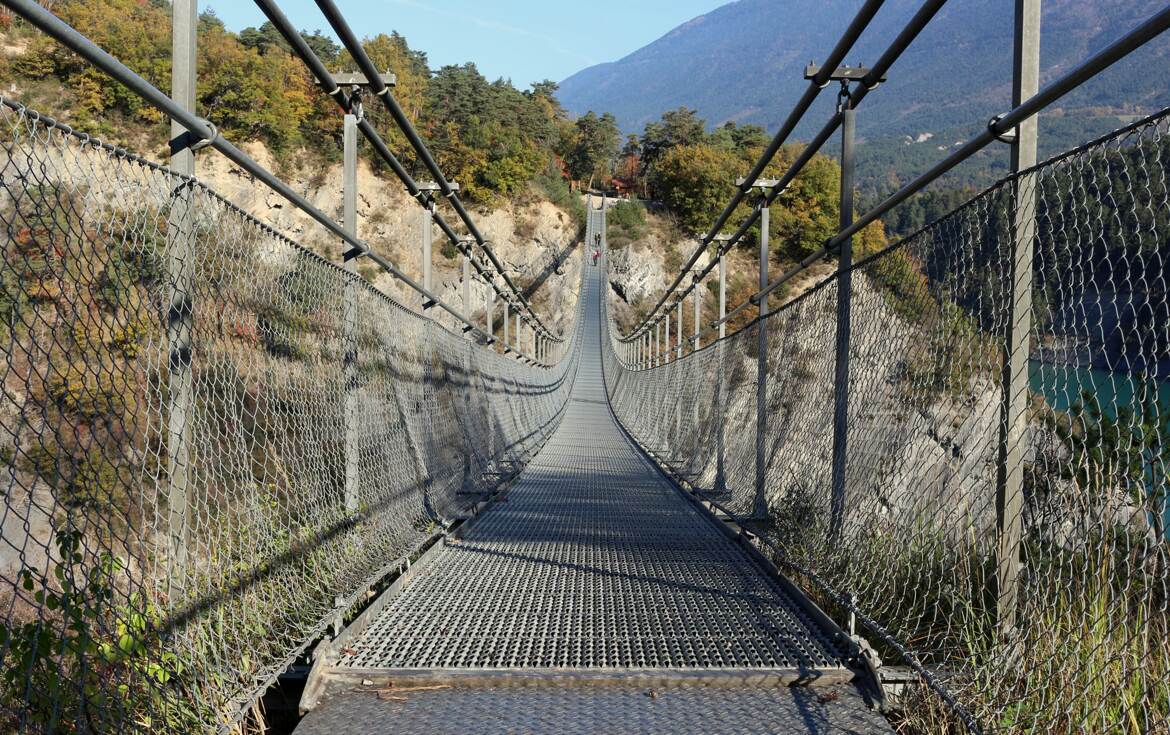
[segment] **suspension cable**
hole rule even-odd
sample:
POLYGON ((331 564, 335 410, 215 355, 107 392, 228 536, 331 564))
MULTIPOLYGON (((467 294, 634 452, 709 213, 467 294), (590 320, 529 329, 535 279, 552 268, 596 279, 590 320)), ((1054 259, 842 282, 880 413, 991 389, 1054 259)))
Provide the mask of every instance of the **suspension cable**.
POLYGON ((205 145, 213 148, 302 211, 363 256, 368 258, 395 278, 454 317, 482 341, 490 344, 495 338, 485 333, 459 311, 409 277, 392 262, 372 251, 368 245, 347 232, 344 228, 277 177, 223 137, 212 124, 188 111, 103 49, 33 0, 0 0, 5 5, 28 22, 123 85, 150 105, 180 124, 205 145))
MULTIPOLYGON (((293 53, 301 59, 327 95, 334 99, 344 112, 352 112, 353 102, 342 90, 324 64, 299 33, 273 0, 254 0, 293 49, 293 53)), ((469 257, 474 269, 501 299, 514 307, 520 313, 519 303, 526 305, 529 314, 521 313, 521 319, 535 328, 542 335, 556 342, 564 341, 562 337, 553 336, 518 293, 502 289, 482 262, 474 257, 465 240, 458 235, 438 212, 432 214, 434 222, 457 249, 469 257)), ((381 158, 385 160, 404 185, 409 195, 423 207, 429 207, 433 201, 431 195, 420 188, 417 183, 380 137, 374 127, 362 116, 358 116, 357 126, 359 130, 381 158)))
MULTIPOLYGON (((381 99, 391 116, 439 187, 443 197, 448 200, 474 239, 488 257, 496 271, 500 274, 519 303, 523 305, 533 321, 529 322, 543 336, 555 342, 563 342, 563 337, 553 334, 541 321, 528 301, 515 285, 481 233, 455 191, 447 180, 421 137, 394 97, 391 90, 383 82, 377 69, 340 11, 332 0, 315 0, 318 6, 348 52, 364 75, 374 95, 381 99)), ((257 0, 263 9, 272 3, 257 0)))
POLYGON ((832 253, 846 240, 973 155, 1011 131, 1023 122, 1170 28, 1170 6, 1157 13, 1120 39, 1091 57, 1010 111, 991 120, 984 131, 926 172, 907 184, 828 240, 822 248, 803 259, 798 265, 752 296, 748 302, 757 305, 773 291, 812 264, 832 253))
MULTIPOLYGON (((795 160, 768 193, 763 203, 753 208, 747 219, 730 238, 720 244, 715 256, 702 270, 695 274, 691 285, 678 296, 683 300, 717 265, 717 258, 728 252, 741 242, 751 228, 758 221, 763 206, 770 206, 802 171, 840 127, 844 118, 838 110, 795 160)), ((847 102, 850 109, 856 109, 872 89, 876 88, 892 66, 943 7, 948 0, 927 0, 850 94, 847 102)))
MULTIPOLYGON (((739 186, 710 230, 682 267, 677 277, 648 315, 621 341, 629 341, 644 333, 664 316, 659 312, 712 241, 746 196, 756 181, 772 160, 812 105, 823 88, 828 85, 830 75, 841 63, 883 4, 885 0, 868 0, 858 12, 827 58, 820 70, 810 82, 805 92, 789 114, 786 120, 759 158, 749 174, 739 186)), ((319 4, 331 0, 317 0, 319 4)))
POLYGON ((1010 111, 991 120, 984 131, 933 167, 855 220, 853 224, 827 240, 824 246, 801 261, 720 319, 709 323, 707 329, 714 329, 755 306, 775 290, 835 251, 841 243, 881 217, 993 142, 999 140, 1025 120, 1041 111, 1115 63, 1121 60, 1170 28, 1170 7, 1152 16, 1132 31, 1097 53, 1010 111))

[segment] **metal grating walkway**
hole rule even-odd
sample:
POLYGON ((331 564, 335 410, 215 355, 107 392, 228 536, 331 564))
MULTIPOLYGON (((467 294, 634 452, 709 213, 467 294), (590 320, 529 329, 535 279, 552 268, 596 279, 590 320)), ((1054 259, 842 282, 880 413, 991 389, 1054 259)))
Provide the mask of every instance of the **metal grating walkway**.
POLYGON ((883 717, 869 709, 851 686, 841 685, 827 689, 777 688, 732 689, 696 686, 651 689, 622 687, 601 689, 523 688, 444 689, 374 695, 357 693, 338 695, 322 713, 314 712, 297 731, 297 735, 531 735, 677 735, 684 733, 744 735, 751 733, 783 734, 850 735, 891 732, 883 717))
MULTIPOLYGON (((567 414, 557 431, 508 491, 470 527, 460 541, 446 547, 354 637, 346 641, 331 666, 351 684, 377 672, 393 670, 396 684, 413 671, 428 677, 441 672, 513 673, 576 670, 585 678, 611 671, 676 670, 678 674, 737 672, 745 684, 752 672, 799 671, 813 677, 836 673, 846 681, 842 650, 753 558, 718 527, 718 522, 682 496, 623 434, 610 411, 603 386, 599 305, 601 279, 594 275, 586 283, 584 350, 567 414)), ((563 700, 565 707, 604 707, 605 696, 592 686, 593 694, 563 700)), ((336 716, 336 704, 311 713, 302 727, 336 716)), ((482 703, 483 689, 459 703, 482 703)))

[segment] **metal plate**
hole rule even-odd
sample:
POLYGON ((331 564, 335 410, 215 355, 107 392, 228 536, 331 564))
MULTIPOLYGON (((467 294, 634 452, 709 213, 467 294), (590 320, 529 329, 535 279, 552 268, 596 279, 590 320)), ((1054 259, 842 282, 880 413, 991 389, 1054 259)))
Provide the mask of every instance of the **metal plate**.
POLYGON ((819 735, 856 735, 894 732, 879 713, 868 710, 862 698, 848 685, 824 689, 785 688, 729 689, 713 687, 625 688, 586 689, 530 688, 443 689, 423 691, 386 691, 379 695, 369 692, 342 694, 307 716, 296 731, 297 735, 454 734, 510 735, 617 733, 630 735, 700 733, 704 735, 770 733, 815 733, 819 735))

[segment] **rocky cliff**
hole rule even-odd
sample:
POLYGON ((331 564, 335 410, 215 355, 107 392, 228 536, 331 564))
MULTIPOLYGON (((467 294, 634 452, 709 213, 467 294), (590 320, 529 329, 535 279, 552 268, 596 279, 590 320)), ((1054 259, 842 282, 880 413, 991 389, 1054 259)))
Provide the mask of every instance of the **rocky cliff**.
MULTIPOLYGON (((580 240, 579 229, 572 216, 541 197, 533 196, 520 203, 507 203, 485 212, 473 212, 474 220, 515 283, 530 297, 540 314, 558 331, 566 328, 576 302, 580 265, 575 255, 580 240)), ((358 236, 413 279, 422 280, 421 247, 422 210, 398 182, 375 172, 366 160, 360 160, 358 175, 358 236)), ((213 189, 264 222, 333 260, 340 261, 341 244, 318 223, 221 156, 207 152, 199 158, 197 176, 213 189)), ((283 180, 326 213, 341 220, 343 203, 342 169, 336 163, 323 169, 302 166, 281 173, 283 180)), ((433 228, 433 286, 440 297, 456 307, 461 301, 461 261, 438 227, 433 228)), ((422 305, 417 293, 373 264, 359 264, 359 271, 383 291, 413 308, 422 305)), ((272 171, 278 163, 261 143, 251 143, 241 146, 250 156, 272 171)), ((489 287, 473 280, 471 299, 480 318, 489 287)), ((459 225, 449 207, 438 210, 454 225, 459 225)), ((496 324, 500 313, 497 305, 496 324)))

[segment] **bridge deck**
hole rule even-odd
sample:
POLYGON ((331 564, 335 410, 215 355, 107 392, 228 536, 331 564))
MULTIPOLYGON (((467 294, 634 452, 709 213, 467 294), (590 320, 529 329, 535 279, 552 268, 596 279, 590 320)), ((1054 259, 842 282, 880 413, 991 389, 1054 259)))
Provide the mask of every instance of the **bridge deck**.
MULTIPOLYGON (((849 685, 844 696, 776 688, 799 679, 847 683, 853 674, 843 667, 841 648, 755 559, 719 528, 719 522, 683 496, 623 434, 609 409, 602 378, 599 276, 587 279, 581 362, 564 422, 511 488, 472 525, 457 543, 450 543, 336 653, 328 667, 344 689, 400 687, 395 695, 342 695, 328 700, 308 715, 297 732, 379 732, 370 718, 393 717, 395 731, 409 732, 410 713, 426 718, 424 703, 471 717, 515 716, 518 732, 611 731, 612 717, 629 716, 627 732, 641 731, 634 722, 654 722, 653 730, 721 732, 696 711, 688 718, 676 707, 706 708, 734 731, 889 732, 883 717, 867 710, 849 685), (496 685, 559 678, 553 689, 500 691, 496 685), (611 688, 565 686, 610 677, 611 688), (454 689, 417 689, 419 682, 455 684, 454 689), (599 718, 596 729, 564 718, 599 718), (662 698, 646 696, 650 686, 662 688, 662 698), (470 688, 468 676, 487 688, 470 688), (753 727, 731 726, 737 717, 753 727), (784 726, 773 728, 768 711, 784 726), (359 729, 338 730, 345 721, 359 729)), ((423 723, 427 732, 445 732, 433 713, 423 723)), ((457 717, 460 732, 489 731, 457 717)))

